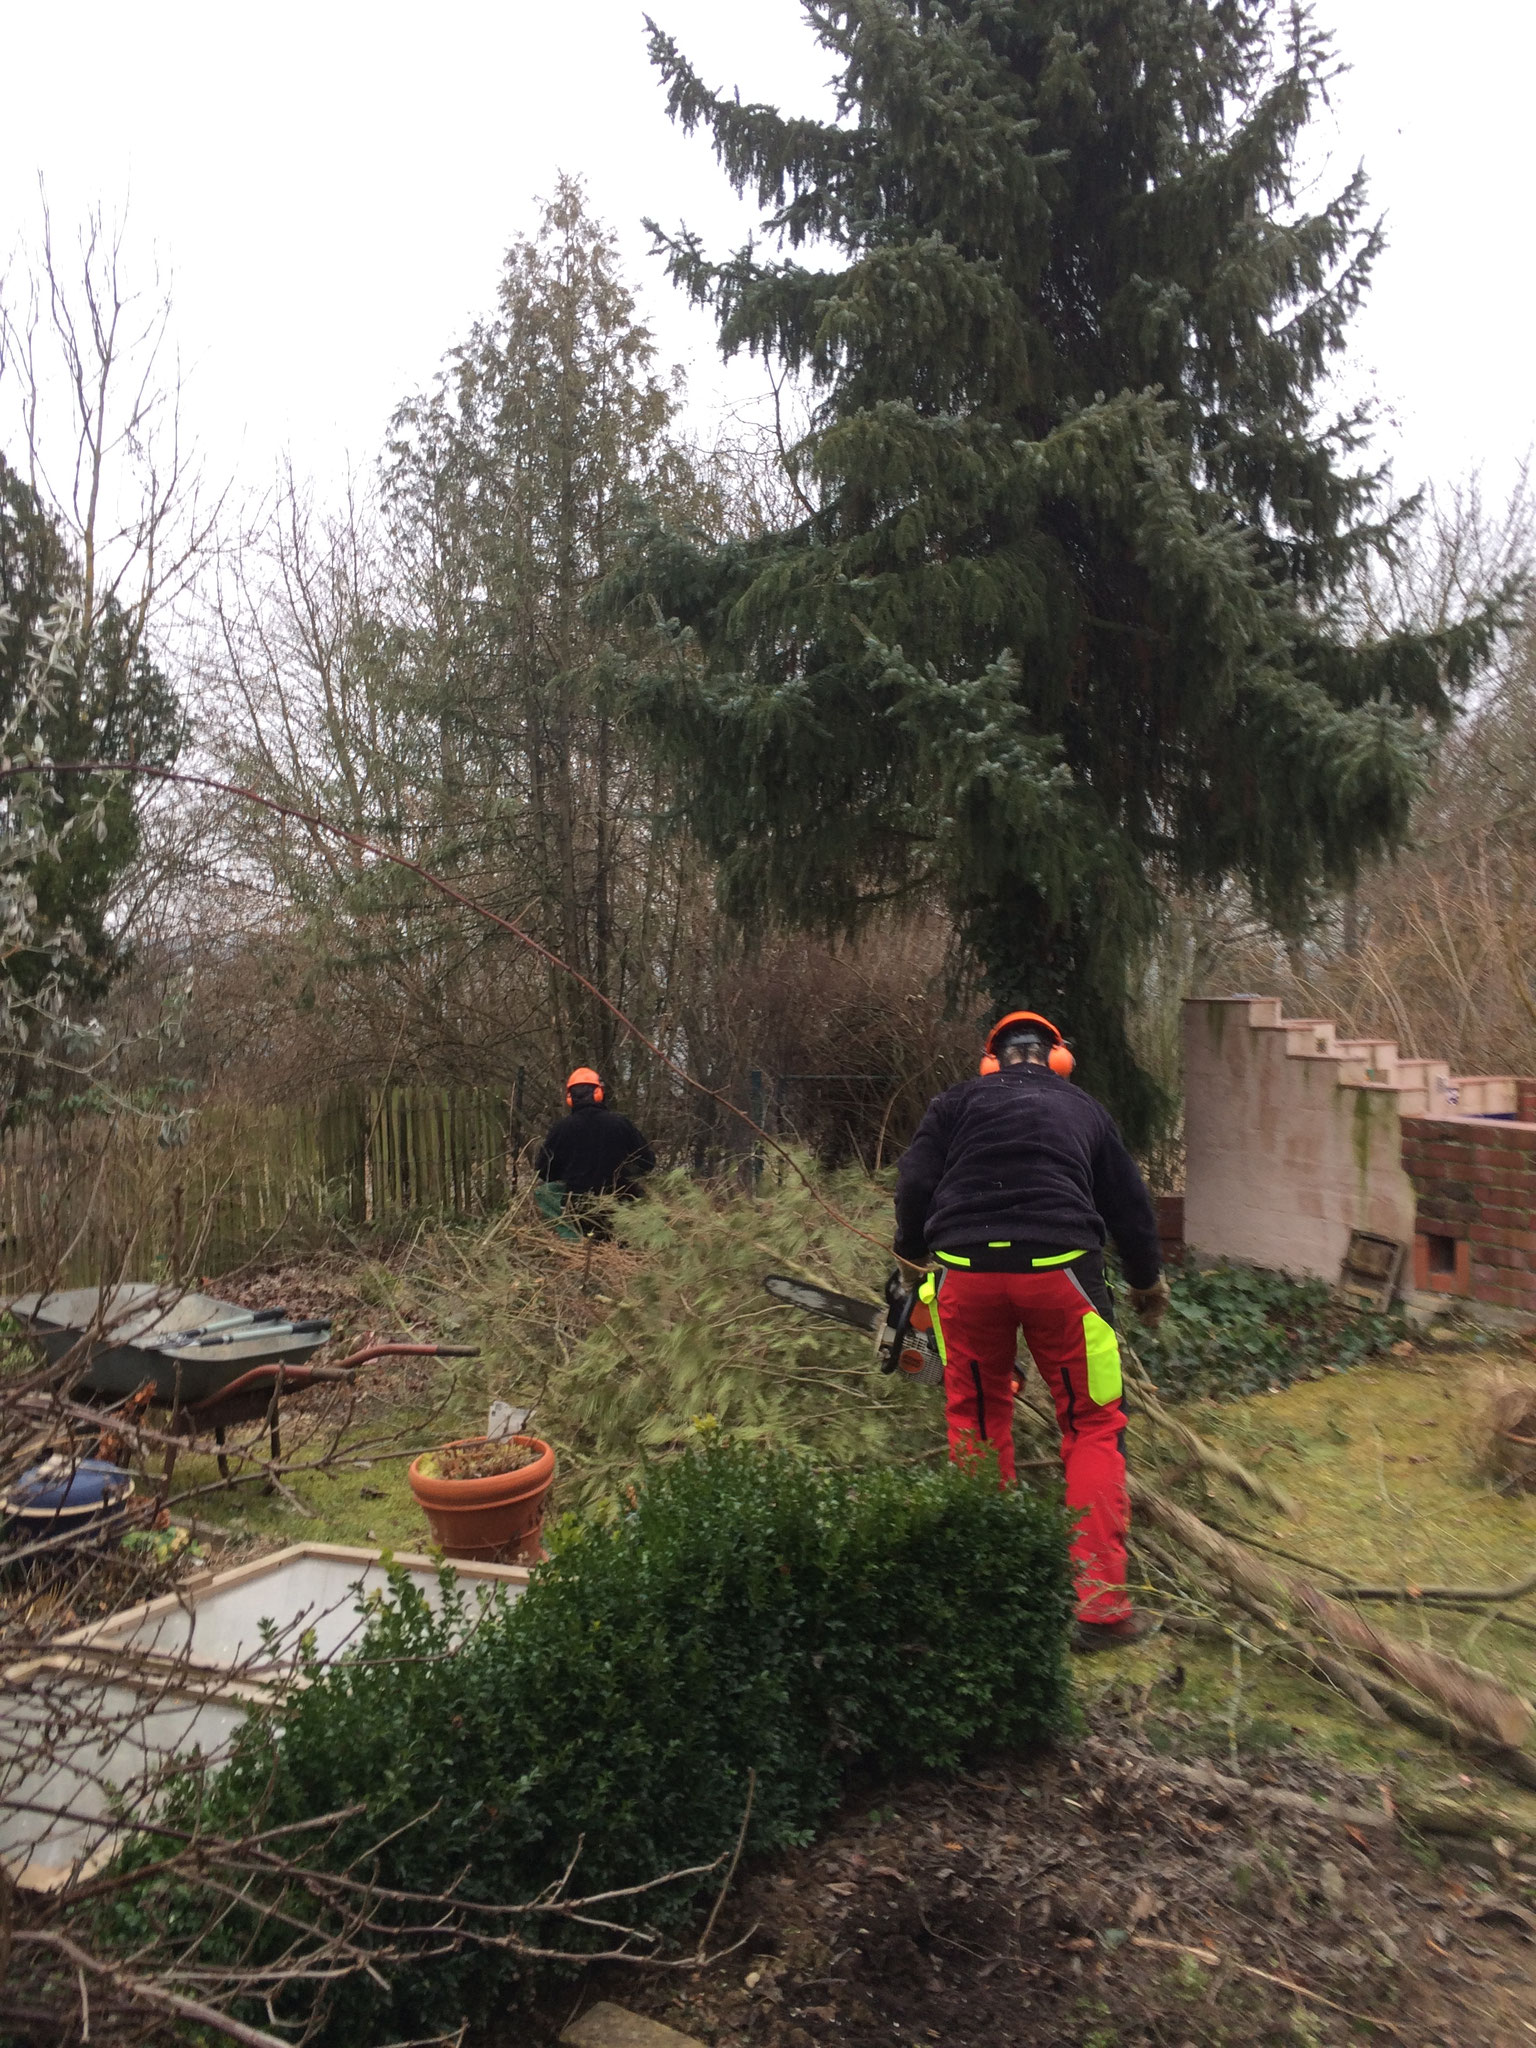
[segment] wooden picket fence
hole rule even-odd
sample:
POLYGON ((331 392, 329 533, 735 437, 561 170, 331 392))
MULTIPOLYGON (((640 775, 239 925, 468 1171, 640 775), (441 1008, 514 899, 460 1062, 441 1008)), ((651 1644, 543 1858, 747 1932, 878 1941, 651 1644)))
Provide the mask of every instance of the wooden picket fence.
POLYGON ((341 1092, 321 1104, 258 1109, 217 1103, 165 1120, 128 1114, 29 1122, 0 1133, 0 1272, 6 1289, 87 1284, 105 1277, 215 1276, 256 1259, 286 1255, 418 1215, 483 1216, 505 1204, 512 1167, 509 1106, 491 1090, 399 1087, 341 1092))
POLYGON ((363 1103, 364 1137, 358 1157, 364 1178, 362 1219, 372 1222, 425 1210, 460 1216, 486 1215, 506 1202, 511 1140, 507 1100, 486 1090, 397 1088, 370 1092, 363 1103))

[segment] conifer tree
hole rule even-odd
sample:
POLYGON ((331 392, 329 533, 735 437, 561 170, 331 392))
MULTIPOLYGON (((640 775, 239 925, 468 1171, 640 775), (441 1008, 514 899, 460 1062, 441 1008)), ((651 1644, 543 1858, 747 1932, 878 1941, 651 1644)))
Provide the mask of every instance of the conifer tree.
MULTIPOLYGON (((112 592, 98 596, 88 631, 83 627, 82 573, 64 535, 32 487, 0 453, 0 729, 17 748, 27 738, 47 760, 130 758, 173 764, 185 739, 186 717, 170 681, 150 657, 133 622, 112 592), (36 696, 39 649, 60 621, 67 620, 45 700, 36 696)), ((140 852, 143 793, 126 778, 103 789, 82 778, 41 775, 20 785, 24 808, 39 804, 48 822, 45 845, 35 847, 18 829, 8 797, 0 802, 0 826, 10 858, 24 868, 31 903, 29 943, 8 942, 2 966, 7 984, 29 999, 47 985, 90 1001, 100 997, 126 961, 126 947, 111 927, 112 896, 140 852)))
POLYGON ((1491 600, 1444 632, 1368 638, 1352 628, 1345 592, 1399 516, 1366 450, 1367 410, 1330 411, 1326 380, 1379 249, 1361 173, 1315 211, 1297 193, 1298 145, 1333 63, 1305 8, 1247 0, 809 0, 806 18, 837 67, 838 117, 821 123, 711 92, 664 32, 650 31, 674 119, 707 130, 727 177, 765 210, 766 240, 715 262, 688 231, 662 237, 673 277, 717 315, 725 354, 746 350, 803 381, 814 406, 796 461, 804 516, 762 537, 723 545, 656 523, 607 593, 610 611, 647 606, 670 646, 635 684, 639 706, 681 776, 690 823, 721 865, 722 903, 735 914, 849 927, 875 905, 941 896, 996 1005, 1023 1001, 1052 1015, 1081 1048, 1083 1076, 1141 1136, 1160 1107, 1125 1035, 1128 982, 1169 888, 1239 878, 1277 927, 1295 926, 1318 888, 1341 885, 1403 835, 1428 744, 1474 671, 1498 613, 1491 600))
MULTIPOLYGON (((648 946, 625 918, 651 890, 632 870, 648 870, 651 837, 626 830, 635 813, 650 809, 654 768, 623 741, 603 672, 604 640, 584 616, 584 602, 613 562, 635 499, 668 505, 690 482, 670 428, 676 400, 619 264, 614 233, 591 213, 581 180, 562 174, 532 238, 519 238, 507 252, 494 318, 477 323, 430 392, 400 407, 386 480, 388 509, 417 615, 406 648, 408 693, 437 742, 436 797, 452 863, 479 862, 509 890, 517 911, 562 958, 621 1001, 638 999, 628 980, 648 946)), ((613 1019, 562 975, 550 973, 550 1004, 565 1064, 614 1056, 613 1019)))

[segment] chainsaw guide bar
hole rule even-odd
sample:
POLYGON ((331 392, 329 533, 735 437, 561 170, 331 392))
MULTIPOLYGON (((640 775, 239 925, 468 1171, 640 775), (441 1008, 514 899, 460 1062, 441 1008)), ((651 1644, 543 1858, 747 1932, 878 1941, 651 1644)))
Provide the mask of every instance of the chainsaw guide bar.
POLYGON ((926 1309, 921 1309, 895 1282, 885 1303, 865 1301, 784 1276, 770 1275, 764 1278, 763 1286, 773 1299, 876 1336, 881 1373, 897 1373, 923 1384, 943 1384, 944 1373, 926 1309))
POLYGON ((766 1291, 774 1298, 811 1313, 822 1315, 844 1324, 873 1334, 885 1324, 888 1314, 885 1304, 860 1300, 787 1277, 770 1275, 763 1282, 766 1291))

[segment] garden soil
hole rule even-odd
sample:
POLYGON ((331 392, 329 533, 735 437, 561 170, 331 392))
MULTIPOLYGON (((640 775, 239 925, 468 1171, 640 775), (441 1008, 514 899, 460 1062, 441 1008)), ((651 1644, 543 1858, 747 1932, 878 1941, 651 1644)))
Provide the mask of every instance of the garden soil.
MULTIPOLYGON (((1091 1734, 1064 1750, 951 1781, 913 1781, 847 1812, 816 1845, 739 1875, 713 1945, 740 1944, 708 1969, 679 1975, 613 1971, 583 1987, 580 2004, 607 1997, 719 2048, 887 2048, 897 2042, 960 2048, 1199 2048, 1378 2041, 1450 2048, 1510 2048, 1536 2041, 1536 1898, 1507 1851, 1472 1850, 1482 1862, 1451 1862, 1381 1822, 1382 1789, 1288 1749, 1244 1766, 1252 1793, 1235 1790, 1228 1765, 1181 1764, 1158 1754, 1132 1724, 1100 1712, 1091 1734), (1311 1812, 1273 1795, 1328 1802, 1311 1812)), ((550 2043, 574 2015, 571 2002, 541 2016, 550 2043)))

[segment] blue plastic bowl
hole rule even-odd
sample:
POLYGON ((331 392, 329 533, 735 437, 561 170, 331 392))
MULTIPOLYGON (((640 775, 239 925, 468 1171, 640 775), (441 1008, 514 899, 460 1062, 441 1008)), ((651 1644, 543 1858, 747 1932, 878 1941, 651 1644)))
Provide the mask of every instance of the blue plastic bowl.
POLYGON ((69 1534, 100 1535, 106 1527, 120 1522, 135 1489, 131 1474, 105 1460, 87 1459, 74 1462, 55 1457, 23 1473, 0 1505, 0 1516, 8 1517, 7 1538, 26 1541, 69 1534))

